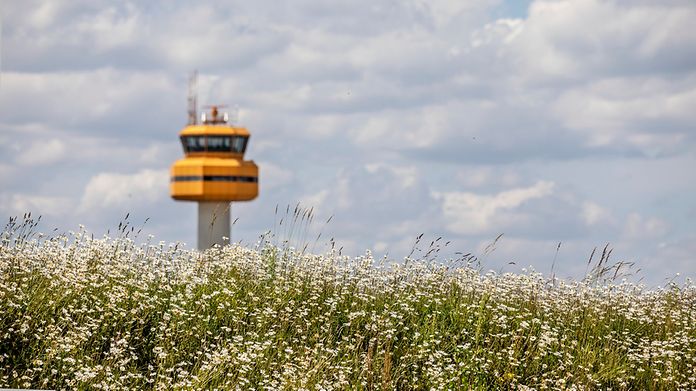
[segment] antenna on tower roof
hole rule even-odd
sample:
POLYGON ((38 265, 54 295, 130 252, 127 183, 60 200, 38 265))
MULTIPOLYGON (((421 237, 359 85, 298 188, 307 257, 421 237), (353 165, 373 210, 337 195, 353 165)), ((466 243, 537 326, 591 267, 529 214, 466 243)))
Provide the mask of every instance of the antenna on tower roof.
POLYGON ((197 124, 197 83, 198 73, 195 69, 191 74, 189 78, 188 91, 188 124, 193 125, 197 124))
POLYGON ((238 104, 235 104, 232 115, 232 124, 234 124, 235 125, 240 123, 240 109, 238 104))

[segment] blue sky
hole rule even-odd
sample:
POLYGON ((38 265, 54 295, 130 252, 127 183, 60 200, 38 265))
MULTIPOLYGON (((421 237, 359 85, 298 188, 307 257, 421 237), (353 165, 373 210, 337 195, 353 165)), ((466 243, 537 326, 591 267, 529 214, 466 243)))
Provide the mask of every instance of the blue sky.
POLYGON ((315 251, 324 251, 331 236, 350 254, 374 253, 398 259, 409 253, 418 234, 451 242, 441 257, 460 252, 480 254, 501 232, 503 236, 483 265, 494 270, 517 271, 526 265, 547 273, 556 256, 555 272, 561 276, 581 276, 592 248, 612 244, 614 260, 635 261, 647 283, 659 284, 676 275, 696 277, 696 31, 690 27, 696 14, 693 1, 420 1, 252 2, 76 1, 3 1, 0 106, 0 215, 8 217, 30 211, 44 216, 44 228, 75 229, 81 223, 97 235, 114 228, 127 212, 136 225, 149 218, 143 231, 165 241, 182 241, 195 246, 195 204, 171 201, 168 192, 168 168, 182 153, 176 136, 186 122, 186 83, 190 70, 199 69, 199 102, 240 105, 241 123, 253 133, 247 156, 261 167, 261 196, 253 202, 233 204, 233 239, 251 243, 274 224, 276 204, 313 206, 317 216, 306 237, 323 232, 315 251))
POLYGON ((498 18, 526 18, 528 14, 527 13, 531 0, 507 0, 502 2, 498 6, 494 8, 492 15, 498 18))

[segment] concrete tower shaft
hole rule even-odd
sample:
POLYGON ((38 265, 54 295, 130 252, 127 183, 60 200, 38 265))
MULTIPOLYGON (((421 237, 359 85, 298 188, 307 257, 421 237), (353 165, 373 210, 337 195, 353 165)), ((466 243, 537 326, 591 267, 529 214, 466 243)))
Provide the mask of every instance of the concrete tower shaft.
POLYGON ((231 228, 230 224, 231 218, 231 202, 198 202, 198 248, 202 250, 213 247, 215 244, 222 246, 229 244, 229 239, 231 232, 231 228))

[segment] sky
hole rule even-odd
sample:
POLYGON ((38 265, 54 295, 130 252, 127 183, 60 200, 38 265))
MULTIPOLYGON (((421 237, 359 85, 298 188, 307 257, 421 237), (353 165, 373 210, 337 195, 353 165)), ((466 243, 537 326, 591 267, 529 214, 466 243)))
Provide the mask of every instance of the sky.
POLYGON ((696 3, 691 0, 579 0, 537 1, 463 0, 209 1, 1 0, 0 9, 0 218, 28 213, 43 216, 42 230, 77 230, 80 223, 97 236, 114 229, 128 212, 131 223, 158 241, 181 241, 195 248, 196 204, 172 201, 168 190, 170 164, 183 156, 177 135, 186 123, 187 80, 192 70, 199 70, 198 102, 239 107, 239 123, 252 133, 246 156, 260 166, 260 196, 252 202, 232 204, 233 240, 253 245, 266 230, 300 248, 306 243, 315 252, 327 251, 331 237, 347 256, 366 253, 398 260, 412 252, 417 235, 424 234, 418 249, 426 252, 429 242, 441 236, 442 260, 459 252, 477 254, 485 269, 518 273, 525 268, 570 279, 584 276, 591 251, 609 244, 613 261, 635 262, 641 281, 658 286, 677 276, 696 278, 696 28, 696 3), (314 210, 314 220, 308 227, 278 228, 278 219, 297 204, 314 210))

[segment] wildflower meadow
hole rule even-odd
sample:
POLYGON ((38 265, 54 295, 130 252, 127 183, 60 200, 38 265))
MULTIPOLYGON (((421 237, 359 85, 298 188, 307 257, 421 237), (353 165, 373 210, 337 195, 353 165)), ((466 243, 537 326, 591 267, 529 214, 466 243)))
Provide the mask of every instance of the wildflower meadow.
POLYGON ((47 237, 32 232, 32 223, 13 221, 0 234, 0 387, 78 390, 376 390, 563 389, 664 390, 696 388, 696 288, 689 282, 651 289, 596 273, 578 281, 562 280, 530 271, 522 274, 484 272, 467 256, 452 261, 416 257, 395 261, 373 258, 370 253, 352 259, 332 250, 319 256, 262 240, 251 246, 231 245, 202 252, 181 249, 177 244, 138 243, 126 236, 95 238, 83 231, 47 237))

